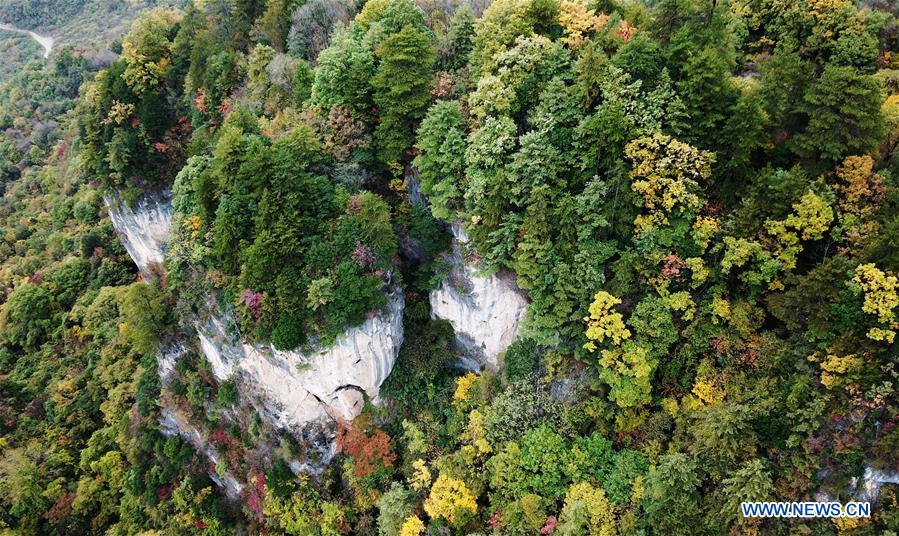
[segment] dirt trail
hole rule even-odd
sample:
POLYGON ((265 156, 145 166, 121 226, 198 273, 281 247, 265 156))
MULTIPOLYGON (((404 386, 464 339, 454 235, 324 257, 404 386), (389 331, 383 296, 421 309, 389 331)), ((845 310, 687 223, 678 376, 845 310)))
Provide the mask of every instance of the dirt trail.
POLYGON ((54 45, 54 37, 42 36, 32 31, 21 29, 9 24, 0 23, 0 30, 4 30, 27 34, 44 48, 44 58, 48 58, 54 45))

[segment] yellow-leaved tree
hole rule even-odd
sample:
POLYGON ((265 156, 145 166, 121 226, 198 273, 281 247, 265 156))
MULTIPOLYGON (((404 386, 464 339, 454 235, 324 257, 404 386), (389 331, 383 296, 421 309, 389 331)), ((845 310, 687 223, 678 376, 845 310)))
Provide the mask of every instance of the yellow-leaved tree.
POLYGON ((887 326, 871 327, 866 335, 871 339, 893 343, 899 324, 896 320, 895 310, 899 302, 899 278, 894 274, 887 274, 871 263, 859 265, 856 269, 853 281, 861 290, 864 296, 863 311, 876 317, 878 322, 887 326))
POLYGON ((165 77, 172 62, 171 56, 173 43, 173 29, 182 16, 176 11, 160 7, 146 12, 134 21, 131 30, 122 42, 122 58, 125 62, 126 67, 122 77, 130 89, 137 95, 157 87, 165 77))
POLYGON ((625 153, 633 166, 630 174, 632 190, 640 196, 646 213, 636 217, 635 226, 638 234, 669 222, 669 217, 677 213, 693 214, 704 204, 699 194, 701 184, 710 178, 714 155, 662 134, 654 134, 633 140, 625 148, 625 153))
POLYGON ((614 511, 603 490, 585 482, 580 482, 572 485, 567 491, 557 530, 558 536, 578 536, 582 535, 599 536, 614 536, 616 532, 616 525, 614 511))
POLYGON ((463 481, 449 477, 444 474, 440 474, 432 487, 429 495, 424 504, 424 509, 430 517, 435 519, 440 518, 444 519, 452 526, 462 526, 477 510, 476 499, 463 481))
POLYGON ((419 536, 425 531, 425 525, 416 515, 412 515, 405 520, 400 530, 400 536, 419 536))
POLYGON ((605 291, 600 291, 595 294, 594 300, 589 307, 589 315, 583 319, 587 324, 586 336, 589 340, 584 346, 588 351, 593 352, 597 349, 597 343, 603 343, 607 338, 616 346, 631 336, 631 332, 625 326, 622 315, 613 309, 616 305, 621 304, 621 300, 613 295, 605 291))

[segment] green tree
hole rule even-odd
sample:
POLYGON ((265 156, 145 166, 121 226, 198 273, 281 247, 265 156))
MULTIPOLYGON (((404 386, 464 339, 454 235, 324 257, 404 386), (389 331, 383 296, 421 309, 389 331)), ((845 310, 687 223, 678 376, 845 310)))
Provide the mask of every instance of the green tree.
POLYGON ((7 341, 13 344, 22 346, 32 351, 44 343, 50 331, 53 308, 53 299, 51 293, 44 286, 26 283, 18 286, 10 294, 0 313, 0 325, 7 341))
POLYGON ((164 294, 154 286, 138 282, 130 285, 125 289, 121 297, 120 308, 125 325, 125 332, 137 351, 146 355, 155 354, 160 339, 166 332, 171 324, 171 308, 164 294))
POLYGON ((401 484, 394 482, 386 493, 382 495, 378 502, 378 532, 380 536, 400 536, 402 527, 406 519, 415 513, 415 501, 412 492, 401 484))
POLYGON ((319 54, 312 91, 312 102, 326 109, 338 106, 347 106, 359 115, 367 114, 372 106, 371 93, 372 95, 371 80, 375 73, 375 58, 372 50, 368 47, 349 30, 338 30, 332 38, 330 46, 319 54))
POLYGON ((299 59, 294 75, 292 89, 292 93, 294 105, 300 107, 311 97, 312 87, 314 80, 314 72, 306 61, 299 59))
POLYGON ((171 56, 174 36, 172 32, 181 17, 176 11, 164 8, 157 8, 144 14, 135 21, 130 32, 123 41, 122 58, 126 65, 123 75, 124 80, 137 95, 156 88, 165 79, 172 62, 171 56))
POLYGON ((854 67, 827 65, 819 79, 804 94, 802 110, 808 119, 807 128, 794 138, 794 149, 801 157, 821 162, 828 168, 841 161, 847 156, 871 152, 877 148, 885 132, 884 121, 880 110, 882 105, 881 84, 876 77, 859 73, 854 67))
POLYGON ((464 182, 466 139, 466 124, 460 105, 454 101, 439 101, 430 108, 419 128, 416 146, 419 152, 412 164, 419 170, 422 192, 428 196, 432 212, 435 217, 449 221, 455 219, 464 206, 463 194, 466 190, 464 182))
POLYGON ((473 46, 472 40, 475 24, 475 14, 468 3, 462 5, 453 13, 446 39, 446 47, 441 52, 438 64, 442 70, 458 69, 466 66, 473 46))
POLYGON ((764 460, 756 458, 746 462, 730 476, 722 481, 720 492, 717 496, 720 507, 710 512, 711 521, 717 523, 721 530, 729 530, 735 522, 742 527, 752 523, 756 520, 744 518, 740 515, 740 506, 742 502, 774 501, 774 487, 764 460))
POLYGON ((435 57, 428 35, 423 30, 408 24, 398 33, 388 36, 375 50, 380 63, 372 82, 374 93, 374 101, 378 109, 379 122, 375 131, 375 141, 379 151, 379 158, 383 163, 399 162, 414 142, 415 127, 426 111, 430 98, 431 81, 435 57))
POLYGON ((655 469, 651 470, 646 481, 646 491, 643 499, 648 523, 657 532, 667 534, 696 534, 704 525, 701 517, 700 498, 700 484, 696 464, 681 452, 662 456, 655 469))

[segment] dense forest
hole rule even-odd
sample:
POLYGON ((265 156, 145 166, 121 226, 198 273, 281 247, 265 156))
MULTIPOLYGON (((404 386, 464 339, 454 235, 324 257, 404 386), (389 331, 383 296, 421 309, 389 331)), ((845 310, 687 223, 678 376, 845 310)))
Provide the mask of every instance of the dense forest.
MULTIPOLYGON (((57 49, 47 61, 32 59, 0 78, 0 534, 256 534, 420 536, 461 535, 898 534, 899 487, 885 484, 873 500, 870 519, 744 519, 740 502, 858 498, 863 474, 899 470, 899 8, 879 0, 447 0, 219 0, 123 3, 17 0, 0 5, 0 21, 55 29, 78 17, 95 24, 135 19, 121 40, 57 49), (314 472, 294 465, 310 449, 303 431, 275 427, 248 401, 237 383, 217 381, 191 325, 212 302, 233 315, 240 338, 279 351, 328 349, 344 332, 378 316, 397 293, 405 298, 403 346, 388 378, 356 419, 335 426, 336 456, 314 472), (524 324, 495 369, 466 370, 450 323, 433 316, 428 298, 450 275, 451 227, 469 237, 460 254, 485 274, 509 274, 530 302, 524 324), (105 199, 115 196, 131 207, 159 192, 172 192, 172 237, 163 263, 140 275, 113 230, 105 199), (164 429, 164 408, 176 408, 215 455, 164 429), (168 381, 160 380, 160 356, 174 346, 183 350, 168 381), (217 485, 230 477, 244 484, 235 495, 217 485)), ((11 58, 32 45, 17 39, 0 50, 11 58)))

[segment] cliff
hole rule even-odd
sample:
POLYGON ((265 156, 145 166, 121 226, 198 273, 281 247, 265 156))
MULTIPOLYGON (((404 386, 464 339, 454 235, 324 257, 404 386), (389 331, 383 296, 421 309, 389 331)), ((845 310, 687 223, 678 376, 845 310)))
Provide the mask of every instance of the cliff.
MULTIPOLYGON (((377 403, 380 386, 392 370, 403 339, 403 315, 404 301, 401 291, 396 290, 390 295, 387 307, 361 325, 347 330, 332 347, 311 351, 279 351, 270 346, 248 344, 242 340, 229 312, 222 309, 211 296, 204 310, 196 319, 181 319, 193 324, 198 336, 198 345, 210 363, 218 381, 234 380, 243 401, 251 403, 273 426, 309 440, 318 454, 315 466, 328 461, 333 453, 331 442, 335 422, 352 420, 362 411, 365 396, 377 403)), ((105 196, 110 218, 123 244, 145 278, 160 273, 170 234, 172 218, 171 193, 163 192, 143 195, 131 208, 116 194, 105 196)), ((175 430, 202 451, 209 450, 195 428, 174 417, 174 410, 167 407, 163 414, 164 429, 173 434, 175 430)), ((160 375, 164 381, 174 368, 184 348, 176 347, 160 351, 157 361, 160 375)))
POLYGON ((144 277, 161 272, 164 257, 171 230, 172 216, 172 197, 170 192, 160 192, 143 194, 133 207, 127 205, 119 194, 108 194, 104 196, 110 218, 121 242, 132 258, 144 277))
POLYGON ((315 422, 351 420, 361 412, 365 395, 377 402, 380 386, 392 370, 403 336, 402 313, 405 301, 399 291, 391 295, 386 310, 357 327, 349 329, 332 346, 316 351, 280 351, 270 346, 252 345, 235 338, 230 315, 217 312, 210 303, 211 314, 195 323, 203 351, 211 365, 215 376, 220 381, 235 379, 245 392, 251 392, 259 403, 258 408, 278 428, 293 429, 315 422))
POLYGON ((520 325, 527 311, 528 301, 515 283, 513 274, 503 273, 486 276, 481 274, 476 265, 468 260, 464 254, 468 239, 459 224, 454 224, 452 230, 454 237, 451 263, 452 268, 439 289, 432 291, 429 297, 433 316, 448 320, 454 328, 458 346, 464 351, 462 363, 469 368, 486 367, 495 370, 498 365, 497 358, 517 337, 520 325))

